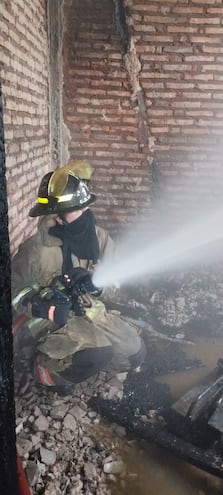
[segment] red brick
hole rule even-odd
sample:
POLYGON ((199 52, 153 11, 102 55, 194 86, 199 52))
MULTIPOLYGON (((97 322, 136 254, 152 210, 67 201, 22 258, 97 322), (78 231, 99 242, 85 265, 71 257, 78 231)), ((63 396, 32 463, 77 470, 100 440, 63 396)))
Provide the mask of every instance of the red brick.
POLYGON ((192 6, 186 7, 185 5, 185 7, 181 5, 182 6, 178 5, 180 6, 173 7, 172 10, 173 13, 182 14, 187 14, 191 16, 191 15, 198 14, 203 14, 204 12, 204 11, 203 7, 196 7, 192 6))
POLYGON ((169 42, 173 42, 173 38, 172 36, 162 35, 156 34, 158 35, 145 35, 143 36, 143 40, 146 42, 162 43, 164 44, 169 42))
POLYGON ((221 37, 207 36, 191 36, 191 42, 194 43, 200 43, 205 45, 206 44, 220 44, 222 41, 221 37))
POLYGON ((207 8, 207 13, 210 14, 219 15, 217 14, 222 15, 223 15, 223 7, 213 7, 211 8, 207 8))
POLYGON ((186 26, 171 25, 167 27, 167 32, 170 33, 195 33, 197 32, 197 28, 195 27, 184 25, 186 26))
POLYGON ((216 25, 220 24, 221 19, 218 17, 211 17, 205 16, 207 17, 199 17, 193 18, 193 16, 190 20, 190 23, 193 24, 202 24, 200 25, 205 26, 205 24, 212 24, 216 25))

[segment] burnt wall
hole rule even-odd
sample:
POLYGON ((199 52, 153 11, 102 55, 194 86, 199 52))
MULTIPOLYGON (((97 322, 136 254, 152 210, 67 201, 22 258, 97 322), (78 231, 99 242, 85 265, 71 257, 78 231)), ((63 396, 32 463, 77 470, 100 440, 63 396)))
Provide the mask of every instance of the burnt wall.
MULTIPOLYGON (((94 187, 99 196, 96 209, 99 222, 114 232, 119 228, 119 224, 129 219, 132 214, 150 206, 156 198, 165 193, 166 203, 179 210, 186 201, 188 206, 195 202, 205 201, 211 203, 222 197, 223 164, 222 159, 223 110, 223 13, 222 0, 143 0, 103 1, 103 9, 101 1, 85 0, 64 0, 64 119, 71 134, 69 150, 71 158, 87 157, 95 167, 94 187), (128 44, 116 34, 117 12, 124 5, 125 15, 130 35, 128 44)), ((119 34, 126 33, 119 29, 119 34)))
POLYGON ((27 217, 30 204, 34 202, 40 178, 51 167, 58 166, 68 159, 87 157, 97 169, 92 184, 98 196, 96 208, 98 222, 114 233, 137 212, 145 211, 154 204, 154 199, 165 193, 168 204, 179 211, 185 200, 192 205, 192 200, 211 202, 222 198, 223 68, 223 13, 222 0, 103 0, 50 0, 52 28, 48 38, 47 3, 43 0, 2 0, 0 21, 1 75, 4 104, 5 139, 11 249, 15 251, 19 243, 35 229, 35 222, 27 217), (61 4, 63 16, 63 82, 61 71, 61 4), (54 19, 53 7, 58 17, 54 19))
POLYGON ((140 81, 145 97, 151 132, 155 140, 154 165, 159 175, 162 188, 167 194, 168 205, 179 209, 186 202, 188 209, 190 204, 204 202, 211 204, 222 197, 223 162, 222 158, 223 142, 223 13, 222 0, 201 0, 131 1, 125 0, 129 7, 133 32, 136 38, 136 52, 141 63, 140 81))
POLYGON ((98 196, 96 208, 98 221, 113 233, 138 210, 145 209, 150 205, 151 197, 151 174, 149 163, 151 152, 148 148, 147 128, 145 137, 141 128, 141 118, 129 79, 120 45, 119 38, 116 33, 113 2, 109 0, 73 0, 69 1, 65 0, 63 13, 64 19, 63 51, 64 59, 64 87, 63 102, 64 120, 71 134, 69 149, 71 159, 84 157, 88 158, 96 170, 93 182, 93 187, 98 196))

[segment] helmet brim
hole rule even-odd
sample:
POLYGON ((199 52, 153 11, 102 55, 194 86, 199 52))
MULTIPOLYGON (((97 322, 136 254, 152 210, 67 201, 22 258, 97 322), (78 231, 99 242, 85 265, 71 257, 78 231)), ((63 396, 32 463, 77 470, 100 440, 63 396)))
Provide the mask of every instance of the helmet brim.
POLYGON ((38 203, 31 208, 29 212, 29 216, 32 217, 44 216, 49 215, 71 212, 71 211, 80 210, 91 204, 95 202, 97 197, 95 194, 91 193, 91 197, 90 198, 87 202, 82 205, 72 206, 66 208, 66 206, 62 207, 62 203, 56 204, 54 208, 49 208, 48 204, 40 204, 38 203))

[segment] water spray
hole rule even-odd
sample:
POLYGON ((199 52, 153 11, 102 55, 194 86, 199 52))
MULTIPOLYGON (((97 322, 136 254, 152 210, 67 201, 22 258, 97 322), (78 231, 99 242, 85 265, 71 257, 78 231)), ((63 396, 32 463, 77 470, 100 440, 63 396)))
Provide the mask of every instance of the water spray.
POLYGON ((117 244, 116 251, 114 257, 109 257, 103 260, 98 266, 93 277, 93 283, 98 287, 108 287, 118 283, 124 283, 138 280, 145 276, 159 274, 166 271, 180 267, 186 267, 192 262, 200 262, 202 259, 202 251, 205 247, 205 254, 209 253, 210 257, 213 249, 213 244, 223 238, 223 207, 209 214, 202 212, 202 219, 197 217, 194 221, 187 223, 182 218, 181 226, 176 229, 167 235, 159 231, 159 237, 157 241, 150 241, 148 231, 145 227, 137 232, 134 238, 131 232, 126 234, 124 238, 117 244))

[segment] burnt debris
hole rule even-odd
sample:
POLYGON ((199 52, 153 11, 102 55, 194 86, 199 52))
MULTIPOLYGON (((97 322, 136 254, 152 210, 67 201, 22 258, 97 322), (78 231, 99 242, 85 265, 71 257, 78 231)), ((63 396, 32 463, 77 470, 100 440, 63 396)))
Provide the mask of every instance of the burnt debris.
POLYGON ((1 86, 0 87, 0 240, 1 238, 0 247, 0 437, 1 441, 0 456, 0 481, 1 493, 5 495, 18 495, 16 457, 15 417, 14 404, 13 365, 13 347, 11 326, 12 322, 11 317, 11 279, 10 256, 8 232, 7 201, 5 169, 4 139, 3 124, 3 112, 1 86))
POLYGON ((114 11, 114 15, 116 27, 116 29, 120 42, 120 46, 121 52, 124 56, 126 54, 129 48, 130 40, 130 34, 126 19, 126 13, 124 4, 123 0, 111 0, 113 1, 114 11))

